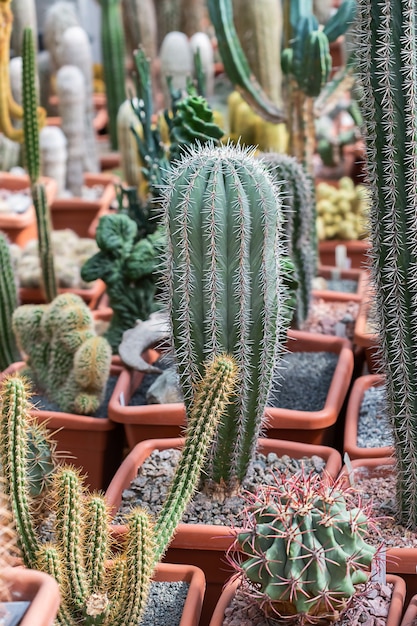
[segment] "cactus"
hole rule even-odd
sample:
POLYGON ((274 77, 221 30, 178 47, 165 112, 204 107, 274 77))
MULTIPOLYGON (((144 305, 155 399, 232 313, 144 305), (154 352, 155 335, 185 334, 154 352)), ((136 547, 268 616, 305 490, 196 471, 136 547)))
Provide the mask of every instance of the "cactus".
MULTIPOLYGON (((203 78, 204 87, 200 86, 196 89, 201 96, 211 99, 214 92, 214 55, 212 42, 207 34, 203 32, 195 32, 190 38, 189 42, 194 58, 194 65, 196 70, 196 55, 199 54, 199 61, 201 65, 201 71, 203 78)), ((196 77, 198 83, 198 74, 196 77)))
MULTIPOLYGON (((14 56, 21 56, 22 52, 23 38, 24 29, 27 27, 31 28, 32 32, 36 33, 38 32, 35 0, 12 0, 13 24, 11 38, 11 47, 13 50, 14 56)), ((35 50, 37 50, 37 42, 35 42, 35 50)))
POLYGON ((2 269, 0 275, 0 371, 4 370, 12 363, 19 359, 19 353, 11 326, 12 315, 18 304, 18 298, 16 284, 8 242, 5 235, 0 232, 0 266, 2 269))
POLYGON ((185 92, 187 84, 187 78, 191 76, 193 71, 193 57, 191 48, 187 37, 184 33, 176 31, 171 31, 165 37, 161 45, 159 53, 162 83, 166 106, 170 105, 170 91, 166 81, 168 76, 172 81, 172 89, 185 92))
POLYGON ((65 412, 73 412, 86 415, 95 412, 101 403, 110 369, 111 353, 110 347, 104 338, 96 336, 91 312, 81 298, 75 294, 67 293, 57 296, 49 305, 24 305, 17 308, 12 316, 13 328, 18 345, 27 358, 27 373, 41 390, 65 412))
POLYGON ((271 153, 263 153, 261 157, 277 184, 281 186, 283 201, 284 230, 286 235, 287 251, 295 266, 295 277, 298 282, 297 297, 297 304, 295 310, 295 322, 300 326, 307 318, 309 310, 312 281, 316 274, 317 261, 318 255, 315 231, 316 225, 315 194, 314 184, 294 157, 283 154, 271 153))
POLYGON ((133 54, 139 47, 143 49, 146 55, 152 62, 156 59, 158 47, 157 34, 157 18, 154 0, 121 0, 121 4, 126 41, 129 56, 133 58, 133 54))
POLYGON ((416 2, 406 3, 389 1, 383 4, 369 0, 359 0, 355 48, 358 60, 358 73, 363 93, 361 107, 367 159, 366 164, 371 199, 370 216, 371 266, 376 302, 375 310, 380 340, 381 369, 386 376, 387 412, 393 431, 397 473, 397 502, 398 520, 407 527, 417 528, 417 448, 416 444, 417 380, 415 375, 416 355, 416 250, 417 224, 415 194, 416 159, 415 132, 416 109, 415 90, 417 63, 415 45, 417 30, 415 18, 416 2))
POLYGON ((51 56, 51 60, 55 70, 58 70, 61 64, 60 59, 60 48, 62 44, 62 38, 65 31, 69 28, 75 26, 80 26, 75 4, 68 0, 59 0, 49 6, 45 14, 45 18, 43 36, 45 47, 51 56))
POLYGON ((152 575, 156 565, 165 552, 187 504, 196 488, 202 466, 215 429, 226 407, 236 380, 236 365, 230 357, 220 356, 207 365, 205 376, 196 389, 194 406, 191 412, 185 445, 166 502, 157 519, 153 521, 148 513, 138 507, 129 514, 127 536, 124 548, 116 556, 111 549, 109 526, 110 521, 106 503, 101 495, 87 493, 76 470, 66 465, 56 469, 51 486, 44 498, 53 514, 53 541, 43 545, 38 535, 37 520, 34 514, 33 502, 25 478, 28 418, 27 392, 24 381, 18 377, 8 377, 3 381, 0 396, 1 422, 0 459, 4 469, 20 546, 26 566, 45 571, 55 577, 61 588, 62 600, 57 619, 58 626, 68 626, 101 624, 105 626, 137 626, 145 605, 152 575))
POLYGON ((186 406, 192 397, 192 390, 201 373, 206 355, 226 351, 234 356, 239 366, 239 392, 219 428, 208 468, 209 482, 232 491, 245 475, 261 429, 275 363, 281 348, 279 339, 283 324, 283 310, 285 293, 280 264, 281 250, 281 195, 263 165, 242 149, 226 145, 216 149, 208 145, 187 151, 168 177, 163 203, 164 221, 168 239, 165 289, 168 295, 167 308, 171 317, 173 346, 186 406))
POLYGON ((138 229, 136 223, 126 215, 118 214, 102 217, 97 227, 96 238, 100 251, 85 262, 82 268, 81 273, 82 278, 88 282, 100 278, 105 281, 113 314, 110 325, 105 335, 116 354, 121 340, 123 331, 134 326, 137 319, 145 320, 157 307, 154 299, 156 291, 156 287, 154 274, 157 269, 159 262, 158 258, 163 248, 164 238, 162 232, 158 230, 144 238, 138 240, 137 235, 138 229))
MULTIPOLYGON (((17 545, 17 536, 15 528, 13 524, 13 515, 10 506, 9 500, 6 493, 6 489, 5 478, 1 476, 0 481, 0 603, 11 601, 11 595, 7 575, 4 574, 4 569, 16 565, 16 559, 19 555, 19 551, 17 545)), ((4 609, 0 609, 0 615, 3 621, 5 611, 4 609)))
POLYGON ((125 69, 124 65, 125 47, 120 0, 100 0, 101 10, 101 46, 103 57, 104 82, 105 80, 107 108, 109 117, 109 126, 110 144, 112 149, 116 150, 118 146, 117 135, 117 114, 120 106, 124 101, 126 96, 125 89, 125 69))
POLYGON ((56 126, 45 126, 40 133, 39 141, 41 156, 41 171, 43 176, 49 177, 55 180, 57 187, 57 196, 60 197, 66 188, 67 158, 68 157, 67 144, 67 139, 62 129, 56 126))
POLYGON ((230 560, 242 577, 243 589, 250 602, 256 602, 267 616, 276 619, 285 618, 287 623, 308 624, 333 622, 339 617, 356 591, 356 585, 368 581, 369 567, 377 549, 365 541, 373 526, 368 510, 355 502, 352 489, 343 487, 341 480, 335 483, 328 477, 320 477, 313 473, 307 474, 302 473, 289 476, 284 475, 275 477, 275 484, 261 487, 256 494, 248 494, 246 498, 243 524, 229 553, 230 560))

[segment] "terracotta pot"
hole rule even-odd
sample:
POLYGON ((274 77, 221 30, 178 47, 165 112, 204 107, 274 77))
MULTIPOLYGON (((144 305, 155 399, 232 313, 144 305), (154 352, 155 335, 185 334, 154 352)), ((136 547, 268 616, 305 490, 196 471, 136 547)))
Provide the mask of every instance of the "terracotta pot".
MULTIPOLYGON (((386 620, 386 626, 399 626, 400 624, 406 592, 406 586, 404 580, 398 576, 388 575, 387 582, 394 585, 390 608, 386 620)), ((224 589, 213 613, 209 626, 222 626, 224 618, 225 611, 229 605, 233 598, 239 585, 239 580, 235 579, 232 581, 228 582, 224 589)))
POLYGON ((367 282, 366 272, 357 268, 344 270, 339 270, 335 267, 321 265, 318 269, 317 276, 326 279, 331 279, 334 275, 343 280, 352 280, 357 281, 357 288, 355 293, 351 293, 324 289, 312 289, 312 298, 325 298, 332 295, 340 301, 356 301, 360 302, 362 299, 364 288, 367 282))
POLYGON ((366 360, 369 373, 376 373, 380 370, 378 354, 379 338, 378 333, 370 331, 368 324, 368 315, 370 308, 370 298, 365 296, 361 303, 358 315, 356 320, 354 334, 354 341, 356 345, 362 347, 365 351, 366 360))
POLYGON ((204 573, 199 567, 184 564, 159 563, 156 569, 154 580, 158 582, 176 582, 183 581, 189 583, 189 587, 183 610, 183 612, 179 626, 198 626, 203 604, 206 584, 204 573))
POLYGON ((346 412, 344 436, 344 452, 348 454, 351 460, 367 458, 381 458, 391 456, 395 453, 392 446, 365 448, 357 446, 357 438, 359 414, 364 395, 369 388, 383 385, 385 381, 384 376, 371 374, 360 377, 356 379, 350 393, 346 412))
MULTIPOLYGON (((113 476, 121 461, 124 441, 123 430, 107 418, 98 418, 48 410, 39 410, 35 408, 29 412, 39 423, 45 423, 57 444, 57 451, 61 453, 61 457, 82 470, 86 477, 86 484, 92 489, 105 489, 113 476)), ((6 375, 18 372, 24 366, 23 361, 10 365, 0 376, 0 383, 6 375)), ((111 375, 119 375, 120 368, 112 364, 111 375)))
POLYGON ((370 249, 370 243, 366 240, 350 240, 346 241, 340 240, 328 240, 319 242, 319 258, 321 264, 333 266, 335 265, 335 250, 336 246, 342 244, 346 246, 347 250, 347 257, 350 259, 352 268, 365 269, 367 266, 367 254, 370 249))
POLYGON ((59 230, 69 228, 74 231, 81 237, 89 237, 94 238, 98 219, 103 215, 109 212, 110 206, 116 195, 115 185, 119 179, 112 174, 98 173, 96 174, 84 174, 84 184, 88 187, 93 187, 96 185, 103 185, 103 191, 101 197, 95 200, 87 199, 78 197, 68 198, 56 198, 51 206, 51 211, 52 223, 54 230, 59 230))
MULTIPOLYGON (((416 568, 417 560, 417 548, 395 547, 397 548, 388 548, 386 554, 386 568, 388 573, 401 576, 405 581, 407 585, 407 595, 409 597, 417 593, 417 572, 416 568)), ((391 456, 383 458, 375 458, 357 459, 350 462, 351 471, 353 475, 354 484, 360 488, 359 480, 355 480, 355 473, 360 471, 361 468, 365 468, 370 474, 374 473, 389 475, 394 472, 395 459, 391 456)), ((342 469, 341 473, 348 480, 349 472, 345 464, 342 469)))
POLYGON ((58 585, 55 579, 45 573, 39 571, 27 569, 23 567, 9 567, 2 570, 2 576, 9 582, 12 598, 12 600, 26 601, 30 601, 30 605, 19 624, 19 626, 52 626, 58 611, 60 602, 60 594, 58 585))
MULTIPOLYGON (((232 529, 226 526, 197 524, 180 524, 166 555, 165 560, 170 562, 195 564, 203 569, 207 580, 207 589, 202 618, 199 626, 207 626, 210 616, 224 584, 231 574, 231 570, 226 561, 224 554, 233 541, 232 529)), ((160 450, 182 446, 185 440, 179 438, 144 441, 136 445, 124 460, 109 486, 106 492, 106 499, 114 515, 118 509, 122 499, 122 493, 130 484, 144 460, 156 449, 160 450)), ((341 456, 335 449, 323 446, 316 446, 261 438, 257 449, 264 454, 273 452, 280 456, 287 454, 294 458, 317 455, 326 460, 326 469, 334 478, 338 473, 341 463, 341 456)), ((114 535, 120 540, 126 532, 126 525, 112 526, 114 535)))
MULTIPOLYGON (((97 279, 90 287, 85 289, 77 288, 62 288, 58 289, 58 294, 69 292, 80 296, 88 305, 91 310, 95 309, 99 301, 103 295, 106 289, 106 285, 101 279, 97 279)), ((18 292, 20 304, 42 304, 46 302, 44 294, 41 288, 36 288, 20 287, 18 292)))
MULTIPOLYGON (((338 361, 323 410, 314 412, 300 411, 268 407, 265 412, 266 422, 265 429, 269 438, 282 439, 322 445, 330 436, 331 430, 342 408, 349 387, 353 369, 353 353, 348 341, 342 338, 299 331, 288 331, 288 347, 290 351, 307 352, 329 351, 338 355, 338 361)), ((131 449, 137 443, 146 439, 156 437, 171 437, 180 435, 184 424, 185 413, 183 403, 178 403, 159 405, 127 406, 131 397, 143 379, 143 374, 123 369, 109 402, 108 413, 110 420, 124 424, 128 444, 131 449)), ((158 353, 149 350, 145 357, 151 362, 157 359, 158 353)))
POLYGON ((401 622, 401 626, 416 626, 417 622, 417 595, 414 595, 410 600, 404 614, 401 622))
MULTIPOLYGON (((37 238, 37 226, 35 209, 32 204, 23 214, 5 213, 0 214, 0 230, 4 232, 11 242, 23 246, 30 240, 37 238)), ((16 175, 4 172, 0 172, 0 188, 6 189, 12 191, 21 191, 30 187, 29 175, 16 175)), ((51 204, 56 194, 57 186, 55 180, 44 177, 39 180, 45 184, 46 193, 49 205, 51 204)))

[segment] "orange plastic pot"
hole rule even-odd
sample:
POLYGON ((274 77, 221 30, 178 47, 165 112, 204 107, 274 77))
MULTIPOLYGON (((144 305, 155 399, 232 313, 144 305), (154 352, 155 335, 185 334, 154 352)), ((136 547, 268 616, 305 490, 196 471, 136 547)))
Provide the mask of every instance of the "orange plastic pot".
POLYGON ((364 270, 356 269, 339 270, 335 267, 327 266, 319 266, 317 276, 329 280, 335 275, 340 279, 345 280, 352 280, 357 281, 357 287, 356 292, 352 293, 322 289, 312 289, 312 298, 325 298, 332 295, 340 301, 355 301, 360 302, 363 296, 364 286, 367 282, 366 273, 364 270))
MULTIPOLYGON (((265 431, 268 438, 283 439, 315 444, 323 444, 330 433, 330 429, 334 425, 341 410, 350 385, 353 368, 353 353, 349 342, 343 338, 299 331, 288 331, 288 349, 292 352, 308 352, 329 351, 338 355, 338 362, 330 386, 324 407, 319 411, 300 411, 267 407, 265 413, 265 431)), ((179 436, 183 429, 185 417, 184 405, 180 403, 136 406, 128 406, 131 397, 143 380, 143 374, 124 369, 121 373, 109 403, 108 412, 109 418, 115 422, 124 424, 128 444, 131 449, 139 442, 150 438, 179 436)), ((145 355, 149 362, 156 360, 158 353, 154 351, 148 351, 145 355)))
MULTIPOLYGON (((34 408, 29 412, 38 422, 45 423, 57 444, 57 451, 72 464, 82 470, 86 478, 86 484, 92 489, 105 489, 113 476, 121 461, 124 441, 123 430, 107 418, 98 418, 48 410, 41 410, 34 408)), ((11 365, 0 375, 0 383, 6 375, 17 373, 22 369, 24 362, 19 362, 11 365)), ((111 375, 119 375, 120 368, 112 364, 111 375)))
POLYGON ((335 252, 336 246, 342 244, 346 246, 347 250, 347 256, 351 263, 351 268, 365 269, 367 266, 367 255, 370 249, 370 243, 366 240, 350 240, 346 241, 342 240, 328 240, 319 242, 319 257, 321 265, 329 265, 333 266, 336 264, 335 257, 335 252))
POLYGON ((185 564, 161 563, 157 565, 154 580, 158 582, 187 582, 189 586, 179 626, 198 626, 202 609, 206 584, 204 573, 199 567, 185 564))
POLYGON ((411 596, 411 598, 406 609, 401 622, 401 626, 415 626, 417 623, 417 595, 411 596))
MULTIPOLYGON (((166 555, 165 560, 170 562, 195 564, 203 569, 207 582, 207 591, 200 626, 207 626, 212 612, 225 582, 232 573, 225 559, 225 552, 230 546, 233 540, 232 528, 226 526, 197 524, 180 524, 166 555)), ((182 447, 184 440, 180 438, 164 439, 144 441, 136 445, 123 461, 106 491, 105 497, 113 514, 117 512, 122 500, 122 494, 136 476, 139 468, 147 457, 156 449, 161 450, 182 447)), ((335 449, 324 446, 318 446, 261 438, 258 445, 258 451, 265 454, 273 452, 279 456, 288 455, 294 458, 317 455, 326 460, 326 470, 331 476, 336 477, 341 467, 341 456, 335 449)), ((121 541, 127 530, 126 525, 116 525, 112 527, 114 535, 121 541)))
POLYGON ((356 345, 362 347, 365 351, 365 355, 369 373, 377 373, 380 368, 378 356, 379 336, 378 334, 369 329, 368 316, 370 308, 370 296, 363 298, 355 324, 354 337, 354 341, 356 345))
MULTIPOLYGON (((16 243, 20 246, 24 246, 29 240, 37 238, 37 226, 35 209, 33 203, 23 214, 5 213, 0 214, 0 230, 4 232, 12 243, 16 243)), ((4 172, 0 172, 0 188, 6 189, 10 191, 18 192, 30 188, 30 181, 28 175, 16 175, 4 172)), ((46 194, 49 204, 51 204, 56 194, 57 186, 56 181, 51 178, 41 177, 40 181, 45 184, 46 194)))
MULTIPOLYGON (((385 621, 386 626, 399 626, 401 621, 406 592, 406 586, 404 581, 401 577, 392 575, 387 575, 387 582, 394 585, 389 611, 385 621)), ((235 579, 227 583, 213 613, 209 626, 222 626, 226 610, 232 601, 240 583, 239 579, 235 579)), ((256 626, 255 621, 253 626, 256 626)), ((360 602, 360 598, 357 600, 360 602)))
POLYGON ((2 578, 10 585, 11 601, 29 601, 30 605, 19 624, 19 626, 50 626, 54 623, 59 608, 60 600, 60 594, 58 585, 55 579, 45 573, 35 570, 27 569, 23 567, 8 567, 2 570, 2 578))
MULTIPOLYGON (((73 293, 80 296, 88 305, 91 310, 94 310, 98 304, 106 289, 106 285, 101 279, 97 279, 87 289, 77 288, 62 288, 58 289, 58 293, 73 293)), ((41 288, 23 287, 19 287, 19 300, 20 304, 42 304, 46 302, 44 294, 41 288)))

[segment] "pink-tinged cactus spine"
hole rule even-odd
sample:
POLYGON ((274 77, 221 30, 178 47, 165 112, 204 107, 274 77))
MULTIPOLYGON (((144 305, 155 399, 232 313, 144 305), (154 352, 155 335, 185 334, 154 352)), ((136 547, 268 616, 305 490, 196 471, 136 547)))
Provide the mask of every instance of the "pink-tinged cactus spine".
POLYGON ((417 101, 416 96, 417 74, 416 25, 417 1, 371 0, 358 0, 357 41, 355 48, 359 66, 359 76, 363 91, 362 110, 367 157, 367 166, 371 195, 370 229, 373 283, 375 287, 376 307, 379 328, 381 365, 386 377, 388 414, 393 428, 397 463, 397 495, 400 521, 408 527, 417 528, 417 317, 416 313, 417 297, 417 201, 416 190, 417 168, 417 101))

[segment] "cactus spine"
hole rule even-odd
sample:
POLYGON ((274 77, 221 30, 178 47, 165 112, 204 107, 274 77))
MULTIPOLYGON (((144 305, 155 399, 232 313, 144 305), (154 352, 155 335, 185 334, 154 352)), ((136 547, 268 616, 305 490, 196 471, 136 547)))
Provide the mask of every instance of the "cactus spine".
POLYGON ((231 490, 242 480, 255 448, 262 424, 274 367, 280 348, 279 334, 282 329, 283 284, 280 269, 281 247, 280 235, 281 221, 281 201, 279 192, 263 165, 242 149, 229 146, 214 148, 209 145, 186 153, 168 177, 163 206, 168 239, 167 250, 166 288, 168 293, 168 310, 171 316, 173 345, 186 405, 190 402, 194 385, 201 374, 203 363, 207 355, 225 351, 233 355, 238 364, 240 376, 238 393, 219 429, 208 469, 210 480, 231 490))
POLYGON ((298 325, 302 324, 308 316, 310 301, 312 281, 316 274, 317 256, 317 243, 315 234, 316 222, 315 199, 315 191, 313 183, 296 159, 285 154, 271 153, 263 153, 261 158, 276 182, 280 186, 283 199, 283 207, 284 229, 286 235, 287 253, 294 263, 295 269, 295 277, 298 282, 297 297, 297 304, 295 310, 295 320, 298 325))
POLYGON ((230 559, 243 578, 243 588, 252 602, 256 602, 268 617, 286 619, 290 623, 305 624, 330 623, 336 620, 356 591, 356 585, 368 581, 369 567, 376 549, 365 541, 371 525, 369 513, 360 506, 355 505, 352 490, 316 474, 296 474, 292 476, 277 476, 275 484, 262 488, 255 494, 247 496, 243 530, 238 532, 232 551, 239 549, 230 559))
POLYGON ((118 146, 117 135, 117 114, 120 106, 124 101, 126 96, 125 91, 125 69, 124 65, 125 49, 124 35, 122 23, 120 0, 101 0, 101 45, 103 57, 103 65, 106 94, 107 108, 109 116, 109 124, 110 144, 112 149, 116 150, 118 146))
POLYGON ((415 45, 417 33, 416 18, 417 2, 389 2, 382 3, 370 0, 359 0, 358 7, 356 52, 359 60, 359 75, 363 89, 362 113, 364 120, 368 176, 371 192, 370 230, 373 280, 376 296, 377 319, 379 327, 382 367, 386 375, 388 414, 393 428, 397 468, 397 497, 400 522, 408 527, 417 528, 417 466, 416 423, 417 407, 416 342, 417 325, 416 312, 417 293, 416 289, 417 219, 415 193, 415 178, 417 171, 417 154, 415 141, 417 112, 415 89, 417 78, 417 56, 415 45))
POLYGON ((12 363, 19 359, 19 353, 11 325, 12 316, 14 311, 18 305, 18 300, 17 291, 8 242, 4 234, 0 232, 0 265, 2 269, 0 275, 0 371, 4 370, 12 363))
POLYGON ((86 493, 78 474, 73 468, 64 466, 56 470, 52 486, 46 497, 54 516, 54 541, 42 545, 37 533, 37 521, 34 516, 33 503, 25 479, 28 415, 27 392, 23 380, 16 376, 3 380, 0 396, 1 422, 0 458, 8 481, 8 489, 25 564, 32 568, 41 569, 54 576, 59 583, 63 598, 57 620, 58 626, 68 626, 101 624, 105 626, 137 626, 147 598, 147 592, 154 569, 167 547, 186 506, 196 487, 202 465, 215 429, 233 391, 236 377, 236 365, 230 357, 220 356, 207 366, 206 373, 196 389, 195 407, 190 418, 186 444, 165 505, 155 523, 143 509, 134 509, 129 516, 127 540, 124 550, 117 556, 112 553, 108 529, 110 521, 105 501, 101 495, 86 493), (108 560, 113 557, 110 566, 108 560))

